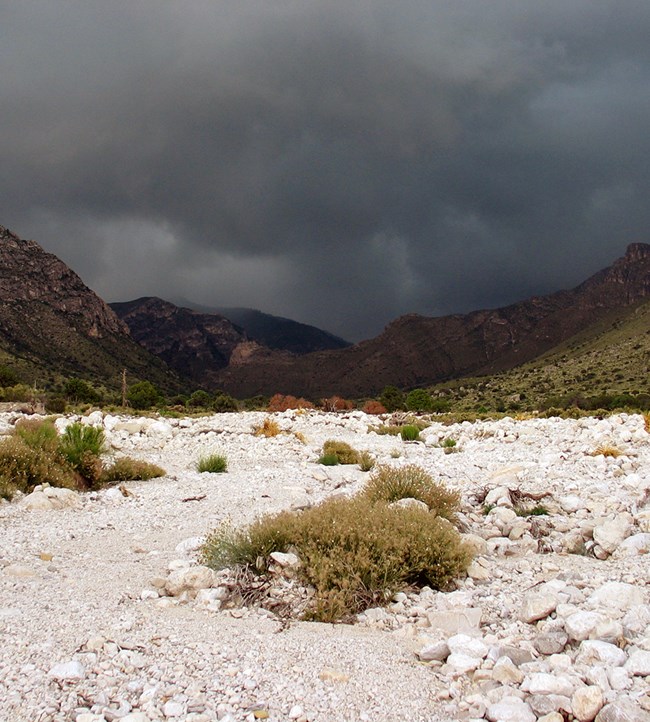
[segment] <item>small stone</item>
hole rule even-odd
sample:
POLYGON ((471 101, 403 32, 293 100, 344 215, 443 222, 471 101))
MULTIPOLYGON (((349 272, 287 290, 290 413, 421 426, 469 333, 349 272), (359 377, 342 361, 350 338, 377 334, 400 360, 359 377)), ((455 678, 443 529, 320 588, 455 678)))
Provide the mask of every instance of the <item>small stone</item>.
POLYGON ((570 615, 565 621, 565 628, 567 633, 572 640, 581 641, 588 639, 599 623, 605 619, 602 615, 595 612, 579 611, 570 615))
POLYGON ((83 679, 86 673, 85 669, 81 663, 75 660, 58 664, 51 668, 48 673, 50 676, 60 680, 76 680, 83 679))
POLYGON ((552 612, 556 609, 558 601, 557 595, 553 594, 535 594, 527 597, 524 602, 519 612, 519 619, 527 623, 531 623, 547 617, 552 612))
POLYGON ((627 658, 626 653, 620 648, 613 644, 598 640, 586 640, 581 642, 575 662, 589 666, 597 664, 603 664, 609 667, 616 667, 624 665, 627 658))
POLYGON ((644 597, 641 589, 634 585, 621 582, 607 582, 594 592, 590 596, 587 600, 587 605, 593 609, 596 608, 610 614, 614 614, 618 612, 626 611, 634 606, 644 604, 644 597))
POLYGON ((500 702, 492 704, 487 707, 486 714, 487 719, 491 722, 536 722, 536 716, 528 704, 516 697, 505 696, 500 702))
POLYGON ((485 643, 480 639, 463 634, 458 634, 451 637, 447 640, 447 644, 452 654, 462 654, 480 659, 487 657, 489 649, 485 643))
POLYGON ((96 715, 92 713, 82 713, 77 715, 74 722, 105 722, 105 717, 102 715, 96 715))
POLYGON ((127 715, 120 718, 120 722, 150 722, 150 718, 146 714, 142 712, 133 712, 127 715))
POLYGON ((504 685, 519 685, 524 678, 524 673, 507 657, 501 657, 496 663, 492 671, 492 678, 496 681, 504 685))
POLYGON ((628 697, 620 696, 617 699, 603 707, 595 718, 595 722, 650 722, 650 713, 644 711, 635 701, 628 697))
POLYGON ((420 660, 425 661, 444 661, 450 655, 450 650, 446 641, 442 641, 424 646, 417 654, 420 660))
POLYGON ((295 567, 300 565, 300 560, 297 555, 292 553, 272 552, 270 556, 278 565, 284 568, 289 567, 295 567))
POLYGON ((622 541, 630 534, 632 527, 633 519, 629 513, 625 512, 615 516, 615 517, 602 520, 594 527, 593 534, 594 541, 603 549, 610 554, 615 551, 622 541))
POLYGON ((431 627, 446 634, 477 633, 481 622, 482 612, 480 608, 465 607, 442 611, 435 611, 427 613, 427 618, 431 627))
POLYGON ((549 655, 561 653, 564 649, 568 641, 568 636, 564 631, 558 630, 539 635, 534 641, 533 643, 535 647, 540 654, 549 655))
POLYGON ((169 700, 164 704, 163 709, 163 713, 166 718, 179 717, 183 715, 185 710, 184 705, 180 703, 173 700, 169 700))
POLYGON ((488 580, 491 576, 489 570, 481 564, 475 560, 470 563, 467 569, 467 573, 470 578, 476 581, 484 581, 488 580))
POLYGON ((303 716, 304 712, 303 708, 299 705, 294 705, 290 710, 289 715, 289 719, 296 720, 303 716))
POLYGON ((522 689, 532 694, 538 694, 545 695, 550 694, 571 697, 574 691, 574 685, 566 676, 543 673, 534 673, 527 678, 522 685, 522 689))
POLYGON ((215 580, 215 574, 213 570, 204 566, 197 566, 186 569, 179 569, 171 573, 166 581, 165 590, 169 596, 179 596, 184 592, 188 592, 192 598, 199 589, 211 588, 215 580))
POLYGON ((268 710, 264 709, 258 709, 254 710, 253 715, 255 719, 267 719, 269 718, 269 714, 268 710))
POLYGON ((575 691, 571 699, 571 706, 574 717, 581 722, 591 722, 596 716, 603 706, 604 700, 602 690, 596 686, 586 686, 575 691))
POLYGON ((637 650, 631 654, 625 666, 626 671, 630 674, 636 676, 650 676, 650 651, 642 650, 637 650))
POLYGON ((527 701, 533 711, 538 715, 543 715, 548 714, 562 710, 566 712, 570 711, 571 707, 571 702, 569 697, 564 695, 550 694, 536 694, 528 697, 527 701))

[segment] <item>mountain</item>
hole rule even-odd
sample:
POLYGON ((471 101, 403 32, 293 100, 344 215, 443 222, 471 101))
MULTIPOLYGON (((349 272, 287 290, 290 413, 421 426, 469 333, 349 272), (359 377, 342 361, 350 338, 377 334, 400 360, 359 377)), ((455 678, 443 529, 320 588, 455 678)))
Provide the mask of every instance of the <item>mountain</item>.
POLYGON ((156 297, 144 297, 132 301, 111 303, 110 307, 128 327, 133 338, 151 353, 160 358, 183 377, 190 380, 197 386, 214 386, 217 380, 217 372, 228 366, 234 351, 238 348, 241 355, 245 349, 253 349, 258 345, 249 340, 244 331, 222 315, 203 313, 175 305, 156 297))
POLYGON ((650 298, 650 244, 635 243, 629 246, 624 256, 573 289, 533 298, 501 308, 433 318, 410 314, 393 321, 378 337, 341 350, 320 352, 298 357, 271 358, 253 353, 242 359, 233 358, 230 365, 219 373, 220 385, 237 397, 280 392, 316 397, 338 393, 349 397, 375 394, 388 384, 406 388, 428 385, 463 376, 489 374, 509 369, 535 358, 616 310, 621 310, 650 298))
POLYGON ((79 276, 54 255, 46 252, 34 241, 21 239, 9 230, 0 225, 0 349, 2 359, 18 369, 30 381, 50 380, 58 374, 78 376, 119 387, 122 369, 126 368, 131 378, 149 379, 166 389, 179 388, 179 381, 166 367, 131 338, 127 327, 99 297, 83 283, 79 276))
POLYGON ((339 349, 349 347, 351 343, 322 329, 286 318, 265 313, 251 308, 227 307, 211 308, 190 303, 186 303, 188 307, 203 313, 218 314, 226 318, 244 330, 249 339, 261 345, 274 350, 288 351, 293 354, 302 355, 317 351, 339 349))

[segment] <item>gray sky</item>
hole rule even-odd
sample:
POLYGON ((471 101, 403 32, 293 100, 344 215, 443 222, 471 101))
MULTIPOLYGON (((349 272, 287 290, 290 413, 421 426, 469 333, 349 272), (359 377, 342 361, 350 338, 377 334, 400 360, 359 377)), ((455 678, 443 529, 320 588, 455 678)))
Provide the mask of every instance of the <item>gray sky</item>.
POLYGON ((248 306, 317 325, 354 340, 376 335, 387 322, 406 312, 437 315, 499 305, 574 285, 623 254, 627 242, 650 241, 650 4, 645 0, 436 0, 396 2, 335 0, 109 0, 0 0, 0 223, 58 255, 106 300, 128 300, 145 294, 206 304, 248 306))

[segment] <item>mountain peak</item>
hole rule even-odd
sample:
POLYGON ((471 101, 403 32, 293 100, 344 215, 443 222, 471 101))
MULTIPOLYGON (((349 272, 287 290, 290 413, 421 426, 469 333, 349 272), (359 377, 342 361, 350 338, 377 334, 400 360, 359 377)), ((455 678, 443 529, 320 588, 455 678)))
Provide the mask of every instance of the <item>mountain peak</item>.
POLYGON ((650 244, 637 242, 638 243, 632 243, 627 246, 626 252, 624 257, 626 260, 637 261, 650 258, 650 244))

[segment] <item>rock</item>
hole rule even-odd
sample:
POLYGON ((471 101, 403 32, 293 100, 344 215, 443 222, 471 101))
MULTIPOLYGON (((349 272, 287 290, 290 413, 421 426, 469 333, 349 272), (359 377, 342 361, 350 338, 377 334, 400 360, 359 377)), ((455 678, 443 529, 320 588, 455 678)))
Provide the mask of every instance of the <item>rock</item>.
POLYGON ((563 631, 559 630, 541 634, 535 639, 533 643, 538 652, 545 655, 557 654, 563 651, 568 641, 568 635, 563 631))
POLYGON ((184 705, 179 702, 173 700, 169 700, 164 704, 163 709, 163 714, 166 718, 175 717, 180 717, 184 714, 185 710, 184 705))
POLYGON ((604 584, 594 592, 590 596, 587 600, 587 604, 591 609, 596 608, 609 614, 619 613, 627 610, 634 606, 644 604, 644 595, 640 588, 634 585, 626 583, 612 581, 604 584))
POLYGON ((120 722, 150 722, 150 718, 146 714, 142 712, 133 712, 120 718, 120 722))
POLYGON ((599 687, 591 685, 576 690, 571 699, 571 707, 574 717, 580 722, 591 722, 596 716, 603 706, 604 700, 602 691, 599 687))
POLYGON ((519 619, 527 623, 531 623, 537 621, 546 617, 557 608, 558 601, 557 594, 547 593, 541 594, 534 594, 527 597, 524 602, 519 612, 519 619))
POLYGON ((489 492, 486 496, 484 502, 487 506, 493 505, 502 506, 507 505, 512 506, 509 489, 506 487, 496 487, 489 492))
POLYGON ((595 722, 650 722, 650 713, 646 712, 634 701, 628 697, 620 696, 614 701, 604 706, 595 718, 595 722))
POLYGON ((484 659, 487 655, 489 650, 486 644, 480 639, 463 634, 458 634, 451 637, 447 640, 447 644, 452 654, 463 654, 480 659, 484 659))
POLYGON ((524 673, 507 657, 501 657, 495 664, 492 671, 492 679, 504 685, 519 685, 524 678, 524 673))
POLYGON ((650 554, 650 533, 640 533, 628 537, 620 544, 615 553, 615 557, 626 556, 637 556, 650 554))
POLYGON ((55 487, 44 487, 43 492, 53 506, 51 507, 55 509, 72 508, 78 508, 82 507, 80 494, 70 489, 55 487))
POLYGON ((482 660, 480 657, 475 657, 460 653, 451 653, 447 658, 446 663, 450 669, 450 672, 455 675, 461 675, 476 670, 481 666, 482 660))
POLYGON ((595 542, 610 555, 630 533, 633 525, 633 518, 629 513, 625 512, 603 520, 599 520, 593 531, 593 537, 595 542))
POLYGON ((334 668, 326 667, 321 671, 319 675, 319 679, 323 681, 330 681, 338 683, 344 683, 349 681, 350 677, 343 672, 334 668))
POLYGON ((528 697, 527 701, 531 708, 538 716, 560 711, 561 710, 569 712, 571 708, 571 701, 569 697, 563 695, 551 694, 536 694, 528 697))
POLYGON ((576 659, 577 663, 589 666, 600 664, 610 667, 617 667, 625 664, 627 657, 626 653, 621 649, 613 644, 598 640, 586 640, 581 642, 576 659))
POLYGON ((571 697, 574 691, 574 685, 572 681, 564 675, 557 675, 545 673, 535 673, 525 679, 521 689, 533 695, 537 694, 542 695, 546 695, 550 694, 571 697))
POLYGON ((570 615, 564 622, 566 631, 570 638, 575 641, 582 641, 588 639, 599 623, 603 622, 605 617, 595 612, 579 611, 570 615))
POLYGON ((420 500, 413 498, 408 497, 406 498, 402 498, 389 505, 406 509, 418 509, 429 512, 429 508, 426 503, 420 500))
POLYGON ((480 563, 480 560, 473 560, 470 564, 467 569, 467 575, 472 579, 476 581, 485 581, 490 579, 491 575, 489 570, 487 567, 480 563))
POLYGON ((479 608, 465 607, 442 611, 435 611, 427 613, 427 618, 430 625, 433 629, 439 630, 445 634, 467 634, 478 633, 482 615, 482 610, 479 608))
POLYGON ((31 511, 45 511, 52 510, 54 506, 51 500, 41 491, 33 491, 32 493, 24 497, 21 504, 31 511))
POLYGON ((37 572, 30 567, 22 564, 11 564, 3 568, 6 575, 7 575, 19 578, 32 578, 37 576, 37 572))
POLYGON ((204 566, 198 566, 187 569, 179 569, 170 573, 165 585, 165 592, 170 596, 179 596, 184 592, 188 592, 191 597, 195 596, 198 589, 206 589, 211 587, 215 580, 215 574, 213 570, 204 566))
POLYGON ((486 554, 487 550, 487 545, 484 539, 476 534, 468 533, 460 534, 461 541, 468 545, 475 556, 486 554))
POLYGON ((300 565, 300 560, 297 555, 292 553, 272 552, 270 556, 273 561, 281 567, 285 568, 290 567, 296 567, 300 565))
POLYGON ((175 548, 175 552, 183 556, 194 556, 194 553, 198 551, 205 542, 205 536, 195 536, 184 539, 175 548))
POLYGON ((444 661, 450 655, 450 650, 446 640, 425 645, 417 654, 417 655, 421 661, 444 661))
POLYGON ((607 670, 608 681, 612 689, 620 691, 628 688, 632 685, 632 681, 627 671, 624 668, 619 667, 607 670))
POLYGON ((84 666, 79 662, 75 660, 58 664, 49 670, 48 675, 60 680, 79 680, 84 678, 86 674, 84 666))
POLYGON ((96 715, 92 713, 83 713, 76 716, 75 722, 105 722, 105 717, 102 715, 96 715))
POLYGON ((492 722, 536 722, 536 716, 528 704, 516 697, 505 696, 501 701, 488 706, 486 712, 486 718, 492 722))
POLYGON ((635 650, 630 656, 625 665, 625 670, 630 674, 636 676, 650 676, 650 651, 642 650, 635 650))

